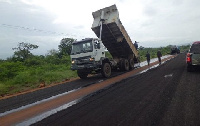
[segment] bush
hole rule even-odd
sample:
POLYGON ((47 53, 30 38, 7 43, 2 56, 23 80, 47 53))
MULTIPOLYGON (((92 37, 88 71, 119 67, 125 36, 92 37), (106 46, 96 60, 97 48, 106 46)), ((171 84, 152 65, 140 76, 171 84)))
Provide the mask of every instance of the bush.
POLYGON ((3 62, 1 63, 0 64, 0 76, 1 80, 0 81, 2 81, 6 80, 11 79, 17 75, 19 71, 23 71, 24 70, 24 66, 23 66, 22 62, 3 62))
POLYGON ((15 85, 18 84, 16 85, 26 86, 26 84, 34 83, 36 81, 34 80, 38 78, 34 78, 34 76, 30 76, 30 72, 28 71, 23 71, 25 72, 21 72, 16 76, 14 76, 16 77, 12 79, 14 80, 10 81, 13 83, 10 83, 15 85))
POLYGON ((141 62, 146 60, 146 56, 147 50, 150 54, 150 58, 157 58, 157 51, 160 50, 163 56, 171 53, 169 52, 171 51, 169 47, 162 47, 160 48, 144 48, 141 50, 139 50, 140 58, 140 60, 141 62))
POLYGON ((182 45, 184 46, 180 46, 180 50, 181 52, 185 52, 189 50, 190 46, 191 45, 182 45))
POLYGON ((2 96, 8 93, 10 89, 11 86, 9 85, 7 85, 0 83, 0 96, 2 96))
POLYGON ((69 55, 63 55, 61 60, 61 64, 66 64, 64 65, 70 66, 71 64, 71 60, 69 55))
POLYGON ((44 58, 39 56, 32 56, 32 57, 25 60, 24 63, 25 65, 29 67, 32 66, 37 66, 45 64, 44 63, 44 58))

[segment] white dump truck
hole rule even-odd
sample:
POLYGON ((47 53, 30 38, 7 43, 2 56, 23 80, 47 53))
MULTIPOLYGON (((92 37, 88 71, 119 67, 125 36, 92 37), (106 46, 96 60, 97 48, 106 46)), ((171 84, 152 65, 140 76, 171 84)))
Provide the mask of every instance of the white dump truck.
POLYGON ((80 41, 77 41, 72 44, 71 58, 72 62, 71 69, 73 70, 77 70, 77 73, 79 77, 83 79, 87 78, 88 74, 95 73, 101 73, 103 77, 110 77, 111 73, 113 69, 117 69, 125 71, 127 71, 134 68, 134 64, 139 62, 139 55, 137 50, 131 40, 120 20, 118 11, 116 5, 112 5, 112 6, 104 8, 92 13, 94 20, 92 25, 92 29, 98 38, 86 38, 80 41), (112 59, 105 57, 105 54, 106 48, 112 56, 112 59))

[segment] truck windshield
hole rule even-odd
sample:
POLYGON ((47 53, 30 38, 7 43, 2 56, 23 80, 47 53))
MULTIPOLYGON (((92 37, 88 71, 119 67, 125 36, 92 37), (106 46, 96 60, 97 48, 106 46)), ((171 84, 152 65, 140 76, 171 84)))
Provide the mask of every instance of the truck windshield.
POLYGON ((72 55, 83 53, 92 52, 93 50, 92 41, 84 41, 86 42, 75 43, 72 45, 72 49, 71 54, 72 55))

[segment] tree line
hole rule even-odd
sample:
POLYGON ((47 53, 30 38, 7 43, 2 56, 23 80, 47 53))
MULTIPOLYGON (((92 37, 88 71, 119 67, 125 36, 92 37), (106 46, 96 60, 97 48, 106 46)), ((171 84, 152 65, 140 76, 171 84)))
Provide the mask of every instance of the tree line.
MULTIPOLYGON (((17 47, 12 48, 14 51, 14 53, 12 57, 6 59, 9 61, 18 61, 25 62, 27 59, 35 57, 34 56, 31 52, 31 50, 37 49, 40 46, 29 43, 21 42, 19 43, 18 43, 17 47)), ((71 51, 71 47, 72 43, 77 39, 69 38, 63 38, 60 42, 60 44, 58 46, 58 51, 54 49, 49 50, 46 56, 48 57, 48 55, 55 56, 56 56, 61 59, 64 56, 69 56, 71 51)), ((43 57, 42 55, 41 57, 43 57)))

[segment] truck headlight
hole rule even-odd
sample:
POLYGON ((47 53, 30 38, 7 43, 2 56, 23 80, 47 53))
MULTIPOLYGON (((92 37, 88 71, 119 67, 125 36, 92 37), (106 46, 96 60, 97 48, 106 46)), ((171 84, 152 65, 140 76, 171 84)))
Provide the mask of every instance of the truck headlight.
POLYGON ((91 61, 92 61, 96 60, 93 58, 88 59, 91 61))

